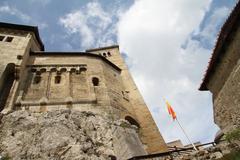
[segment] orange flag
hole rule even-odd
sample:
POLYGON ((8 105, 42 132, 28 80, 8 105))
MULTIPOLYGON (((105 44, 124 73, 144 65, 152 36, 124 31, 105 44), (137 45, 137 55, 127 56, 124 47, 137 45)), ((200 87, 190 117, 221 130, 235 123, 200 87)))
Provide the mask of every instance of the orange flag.
POLYGON ((176 118, 176 114, 171 106, 168 102, 167 100, 166 103, 168 109, 169 115, 171 115, 174 121, 176 118))

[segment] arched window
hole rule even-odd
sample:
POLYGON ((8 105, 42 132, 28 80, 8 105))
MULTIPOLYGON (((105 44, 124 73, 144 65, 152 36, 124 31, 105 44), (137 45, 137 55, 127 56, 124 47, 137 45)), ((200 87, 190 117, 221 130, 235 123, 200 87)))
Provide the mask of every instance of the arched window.
POLYGON ((72 73, 76 72, 76 68, 71 68, 70 71, 72 73))
POLYGON ((99 86, 99 79, 95 77, 93 77, 92 80, 93 86, 99 86))
POLYGON ((103 56, 106 57, 107 57, 106 53, 104 51, 103 56))
POLYGON ((67 71, 67 69, 65 68, 61 68, 60 71, 62 73, 67 71))
POLYGON ((9 96, 10 91, 15 78, 14 74, 15 70, 15 65, 12 63, 11 63, 7 65, 5 69, 0 78, 0 110, 1 112, 4 108, 6 104, 7 100, 9 96))
POLYGON ((61 82, 61 77, 62 76, 58 75, 56 76, 55 77, 55 84, 60 84, 61 82))
POLYGON ((117 160, 116 156, 112 155, 107 156, 111 159, 109 160, 117 160))
POLYGON ((33 72, 33 73, 37 71, 35 68, 31 68, 31 72, 33 72))
POLYGON ((19 60, 23 59, 23 56, 21 55, 17 55, 17 59, 19 60))
POLYGON ((41 68, 40 71, 42 73, 46 72, 46 68, 41 68))
POLYGON ((41 75, 35 75, 33 82, 33 84, 39 84, 41 81, 41 75))
POLYGON ((38 71, 36 70, 33 81, 33 84, 39 84, 41 81, 41 71, 38 71))
POLYGON ((136 120, 129 116, 126 116, 125 119, 126 120, 132 125, 134 125, 138 127, 139 129, 140 127, 140 126, 138 122, 136 120))
POLYGON ((55 68, 51 68, 50 71, 52 72, 56 72, 58 70, 55 68))
POLYGON ((85 67, 81 67, 83 68, 80 68, 80 73, 82 73, 86 72, 87 69, 85 67))

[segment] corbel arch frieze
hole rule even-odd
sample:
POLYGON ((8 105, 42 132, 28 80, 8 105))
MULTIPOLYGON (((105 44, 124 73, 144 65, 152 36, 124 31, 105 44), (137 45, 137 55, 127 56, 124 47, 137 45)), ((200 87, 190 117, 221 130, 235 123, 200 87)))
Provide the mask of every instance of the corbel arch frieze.
POLYGON ((40 75, 45 72, 47 72, 47 68, 34 67, 30 69, 31 72, 35 74, 40 75))
POLYGON ((88 70, 87 69, 86 67, 80 67, 79 71, 81 72, 79 73, 84 73, 88 70))
POLYGON ((52 67, 51 69, 50 67, 50 72, 57 72, 57 68, 56 67, 52 67))
POLYGON ((72 67, 70 69, 69 67, 69 71, 72 73, 75 73, 77 69, 72 67))
POLYGON ((48 70, 45 68, 41 68, 38 70, 42 73, 46 72, 48 70))
POLYGON ((47 65, 28 65, 28 67, 30 67, 32 72, 36 72, 38 70, 44 69, 44 72, 75 72, 77 71, 82 72, 86 72, 87 70, 87 65, 85 64, 77 64, 79 65, 73 64, 63 64, 65 65, 57 64, 51 64, 47 65))
POLYGON ((60 67, 59 69, 60 73, 67 72, 67 68, 65 67, 60 67))

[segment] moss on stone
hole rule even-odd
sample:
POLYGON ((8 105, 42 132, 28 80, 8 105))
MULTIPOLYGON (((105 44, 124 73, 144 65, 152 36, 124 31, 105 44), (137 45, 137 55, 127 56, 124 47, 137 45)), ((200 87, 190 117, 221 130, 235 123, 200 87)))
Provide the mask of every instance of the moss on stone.
POLYGON ((230 153, 226 155, 225 155, 220 159, 218 160, 240 160, 240 151, 235 151, 230 153))
POLYGON ((238 128, 230 132, 225 135, 225 139, 230 142, 236 140, 240 140, 240 128, 238 128))

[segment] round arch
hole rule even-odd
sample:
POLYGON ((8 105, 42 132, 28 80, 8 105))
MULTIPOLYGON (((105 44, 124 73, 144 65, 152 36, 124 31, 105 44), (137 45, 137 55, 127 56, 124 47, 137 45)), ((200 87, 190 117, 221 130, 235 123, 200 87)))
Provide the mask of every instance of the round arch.
POLYGON ((16 70, 15 65, 14 63, 10 63, 8 64, 7 64, 3 72, 1 77, 0 78, 0 111, 2 111, 4 109, 7 102, 7 100, 10 94, 10 91, 14 82, 15 78, 16 78, 15 75, 16 70))
POLYGON ((126 116, 125 119, 127 121, 132 125, 134 125, 138 127, 139 128, 140 128, 140 124, 133 118, 130 116, 126 116))
POLYGON ((92 82, 93 86, 99 86, 99 78, 95 77, 92 77, 92 82))

